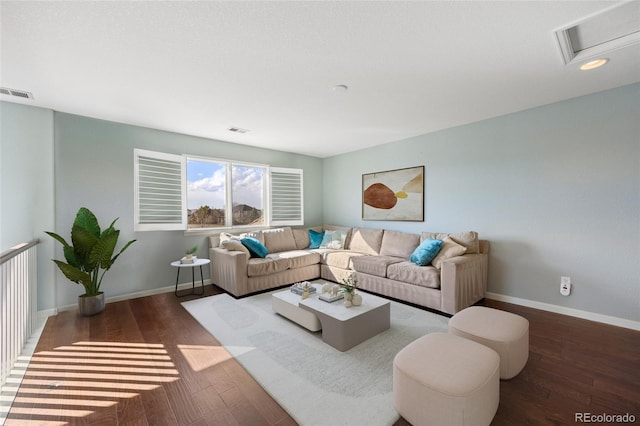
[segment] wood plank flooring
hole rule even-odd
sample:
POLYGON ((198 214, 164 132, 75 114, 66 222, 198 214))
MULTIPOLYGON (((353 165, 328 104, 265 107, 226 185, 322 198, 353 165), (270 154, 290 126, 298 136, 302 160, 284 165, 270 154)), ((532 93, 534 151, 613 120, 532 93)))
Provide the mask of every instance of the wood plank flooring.
MULTIPOLYGON (((256 425, 296 425, 295 421, 253 379, 179 304, 194 297, 175 298, 172 292, 108 304, 102 314, 87 318, 78 316, 75 311, 67 311, 49 319, 14 403, 7 417, 7 425, 256 425)), ((501 382, 500 405, 493 425, 575 425, 575 413, 608 414, 633 414, 640 424, 640 332, 601 324, 509 304, 486 300, 485 305, 520 314, 530 321, 530 358, 523 372, 514 379, 501 382)), ((221 293, 216 287, 207 285, 205 296, 221 293)), ((395 425, 408 425, 401 418, 395 425)))

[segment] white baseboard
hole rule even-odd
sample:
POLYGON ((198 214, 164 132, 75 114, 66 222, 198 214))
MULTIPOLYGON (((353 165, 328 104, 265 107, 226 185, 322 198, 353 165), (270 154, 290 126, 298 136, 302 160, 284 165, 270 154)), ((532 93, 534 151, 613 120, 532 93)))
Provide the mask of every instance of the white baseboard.
POLYGON ((39 325, 40 324, 44 324, 46 321, 48 317, 57 315, 59 309, 55 308, 51 308, 53 309, 48 309, 40 311, 37 312, 38 318, 37 316, 39 325))
MULTIPOLYGON (((175 292, 175 285, 147 290, 110 297, 105 300, 105 303, 115 302, 125 300, 142 297, 158 294, 171 292, 175 292)), ((49 316, 55 315, 60 311, 64 311, 77 309, 77 304, 59 306, 57 309, 52 309, 38 312, 39 316, 43 314, 45 319, 49 316)), ((178 284, 178 290, 184 290, 192 288, 192 282, 184 283, 178 284)), ((204 280, 204 286, 212 284, 211 280, 209 279, 204 280)), ((196 290, 200 287, 200 283, 196 281, 196 290)))
MULTIPOLYGON (((640 331, 640 322, 571 308, 520 298, 495 293, 487 292, 485 298, 500 301, 570 316, 640 331)), ((170 292, 174 292, 175 286, 164 287, 137 292, 111 297, 106 299, 107 303, 170 292)), ((46 310, 38 311, 38 317, 39 323, 43 324, 49 316, 55 315, 60 311, 72 310, 77 308, 77 304, 74 304, 46 310)), ((182 283, 178 285, 178 290, 185 290, 191 287, 193 283, 182 283)), ((210 279, 204 280, 204 285, 212 284, 210 279)))
POLYGON ((494 293, 486 292, 485 298, 500 301, 533 308, 579 318, 631 329, 636 330, 640 330, 640 322, 581 310, 540 302, 494 293))

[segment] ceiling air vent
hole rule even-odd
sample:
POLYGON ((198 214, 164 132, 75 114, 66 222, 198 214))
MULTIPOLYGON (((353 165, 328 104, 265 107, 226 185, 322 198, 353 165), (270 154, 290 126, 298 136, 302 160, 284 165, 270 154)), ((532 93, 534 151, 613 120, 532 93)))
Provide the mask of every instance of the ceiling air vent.
POLYGON ((555 32, 565 65, 592 58, 605 56, 609 52, 629 46, 640 42, 640 9, 637 2, 632 1, 603 11, 564 28, 560 29, 555 32))
POLYGON ((231 132, 239 133, 243 134, 248 132, 249 130, 236 127, 231 127, 227 130, 231 132))
POLYGON ((19 97, 21 98, 28 99, 33 99, 33 97, 32 93, 25 91, 13 89, 2 87, 0 87, 0 94, 19 97))

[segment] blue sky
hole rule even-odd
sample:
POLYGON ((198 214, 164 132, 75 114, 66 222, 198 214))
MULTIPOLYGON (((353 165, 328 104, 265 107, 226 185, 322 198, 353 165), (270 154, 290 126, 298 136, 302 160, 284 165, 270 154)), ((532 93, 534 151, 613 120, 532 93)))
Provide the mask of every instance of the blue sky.
MULTIPOLYGON (((187 180, 188 184, 187 205, 189 209, 194 209, 206 204, 212 208, 223 208, 225 200, 225 165, 206 161, 187 160, 187 180)), ((259 209, 263 208, 262 194, 263 174, 264 169, 257 167, 234 166, 233 171, 233 177, 232 181, 233 187, 234 203, 243 203, 259 209)))

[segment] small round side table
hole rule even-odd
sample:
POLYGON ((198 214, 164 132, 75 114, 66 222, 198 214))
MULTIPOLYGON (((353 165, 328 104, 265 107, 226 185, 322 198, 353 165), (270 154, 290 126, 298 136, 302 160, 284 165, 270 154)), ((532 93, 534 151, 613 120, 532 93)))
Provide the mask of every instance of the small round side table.
POLYGON ((177 297, 181 297, 191 295, 204 295, 204 282, 203 275, 202 266, 210 263, 210 259, 195 259, 193 263, 181 263, 181 261, 177 261, 171 262, 171 266, 177 267, 177 275, 176 279, 175 292, 174 292, 177 297), (178 286, 180 270, 182 268, 192 268, 192 289, 190 293, 178 295, 178 286), (195 270, 196 266, 200 268, 201 282, 201 292, 197 293, 195 291, 195 270))

